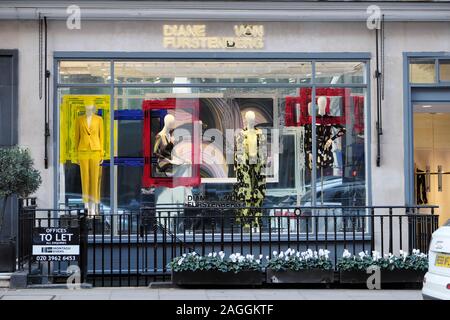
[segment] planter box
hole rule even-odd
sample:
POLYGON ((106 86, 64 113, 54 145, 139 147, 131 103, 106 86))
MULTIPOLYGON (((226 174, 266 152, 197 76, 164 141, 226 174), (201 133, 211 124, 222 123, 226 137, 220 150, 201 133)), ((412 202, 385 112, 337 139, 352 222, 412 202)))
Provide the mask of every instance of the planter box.
POLYGON ((258 271, 244 271, 237 273, 230 272, 210 271, 184 271, 180 272, 172 272, 172 283, 176 285, 246 285, 262 285, 263 281, 263 276, 262 272, 258 271))
POLYGON ((16 261, 16 253, 15 242, 11 241, 0 241, 0 272, 13 272, 15 271, 16 261))
MULTIPOLYGON (((422 271, 408 270, 395 270, 391 271, 385 270, 381 270, 381 283, 423 283, 423 278, 426 272, 422 271)), ((353 284, 361 284, 366 283, 368 278, 372 274, 368 274, 363 271, 340 271, 340 283, 353 284)))
POLYGON ((266 272, 266 279, 267 283, 279 283, 298 284, 333 283, 334 279, 334 270, 327 270, 315 269, 294 271, 292 270, 280 271, 276 271, 269 268, 266 272))

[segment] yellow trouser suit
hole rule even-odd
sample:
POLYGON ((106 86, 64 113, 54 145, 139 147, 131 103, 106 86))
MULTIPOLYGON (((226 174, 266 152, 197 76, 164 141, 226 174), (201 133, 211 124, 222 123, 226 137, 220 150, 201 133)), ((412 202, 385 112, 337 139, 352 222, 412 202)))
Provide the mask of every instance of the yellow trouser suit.
POLYGON ((87 116, 79 116, 76 122, 75 145, 77 147, 78 155, 78 159, 80 167, 83 202, 86 203, 90 201, 96 203, 100 203, 100 187, 101 173, 100 166, 103 156, 103 120, 100 116, 92 115, 90 126, 88 125, 87 116))

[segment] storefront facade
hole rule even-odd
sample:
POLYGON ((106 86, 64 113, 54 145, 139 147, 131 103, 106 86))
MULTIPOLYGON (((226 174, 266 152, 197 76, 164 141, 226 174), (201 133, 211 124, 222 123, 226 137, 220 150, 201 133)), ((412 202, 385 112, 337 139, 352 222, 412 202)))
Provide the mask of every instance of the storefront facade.
MULTIPOLYGON (((368 30, 364 22, 265 22, 257 24, 264 26, 264 48, 253 50, 230 49, 219 53, 214 48, 200 51, 193 49, 168 49, 164 47, 163 25, 189 25, 175 21, 115 21, 83 21, 81 30, 68 30, 65 26, 65 21, 49 20, 48 39, 49 55, 49 69, 54 71, 53 78, 57 80, 58 62, 63 64, 65 59, 84 61, 97 61, 110 73, 111 59, 142 61, 215 60, 250 61, 254 60, 311 62, 316 61, 352 61, 363 64, 363 70, 359 76, 365 78, 359 82, 370 88, 366 91, 367 109, 364 122, 368 127, 365 143, 368 148, 365 152, 367 171, 366 180, 370 180, 367 204, 403 204, 405 200, 404 159, 400 150, 404 150, 403 93, 398 86, 404 84, 403 53, 429 51, 432 47, 439 51, 445 51, 443 39, 446 31, 446 22, 424 23, 394 22, 386 27, 385 62, 385 87, 382 147, 382 165, 378 168, 374 159, 376 144, 376 134, 372 115, 376 113, 376 88, 373 76, 375 68, 375 41, 374 30, 368 30), (389 81, 397 84, 394 88, 388 85, 389 81), (428 34, 440 34, 431 39, 428 34)), ((43 137, 41 126, 35 125, 42 117, 42 103, 39 99, 38 79, 33 79, 38 72, 37 55, 36 24, 32 21, 9 20, 2 22, 2 42, 5 49, 18 48, 20 53, 20 106, 30 106, 19 108, 19 144, 30 148, 43 175, 46 188, 38 193, 38 198, 44 207, 52 206, 55 202, 55 186, 58 159, 57 130, 58 102, 63 94, 56 91, 60 83, 56 81, 52 93, 55 105, 52 109, 52 133, 53 147, 50 154, 52 167, 43 170, 43 146, 38 137, 43 137)), ((234 22, 202 22, 210 34, 216 36, 233 34, 234 22)), ((110 94, 106 77, 101 86, 91 92, 110 94)), ((324 63, 322 72, 332 75, 335 70, 329 69, 324 63)), ((85 83, 81 80, 73 80, 72 84, 82 87, 85 83)), ((346 73, 350 67, 344 65, 338 72, 346 73)), ((69 80, 65 80, 64 87, 70 87, 69 80)), ((89 62, 80 68, 90 69, 89 62)), ((303 77, 307 78, 308 71, 305 67, 303 77)), ((146 87, 157 87, 148 83, 146 87)), ((341 81, 339 87, 345 87, 341 81)), ((312 69, 309 65, 309 75, 312 69)), ((351 88, 354 83, 348 83, 351 88)))
POLYGON ((255 116, 256 128, 263 130, 269 146, 264 161, 264 196, 261 202, 251 202, 263 207, 354 206, 416 206, 413 133, 411 122, 411 89, 414 85, 427 89, 437 86, 446 91, 446 83, 432 80, 422 84, 420 78, 428 69, 409 65, 411 57, 434 61, 439 76, 444 76, 448 69, 439 69, 439 60, 450 53, 450 24, 443 15, 448 9, 445 4, 433 3, 428 15, 421 14, 424 4, 397 3, 386 5, 378 3, 385 18, 383 50, 378 52, 383 80, 378 91, 376 78, 377 58, 375 30, 368 28, 367 4, 346 2, 342 11, 335 12, 335 4, 325 9, 317 2, 306 7, 300 2, 268 3, 264 10, 256 4, 235 2, 215 2, 208 4, 216 9, 210 15, 194 3, 174 11, 174 4, 153 7, 149 3, 144 11, 113 0, 109 9, 96 10, 95 5, 81 6, 81 29, 68 29, 64 7, 39 7, 33 12, 23 8, 15 18, 7 14, 11 7, 0 7, 0 49, 18 49, 19 55, 18 144, 30 150, 43 178, 43 185, 37 194, 38 206, 45 208, 83 207, 90 195, 98 205, 95 210, 117 214, 137 210, 147 205, 179 205, 235 201, 238 168, 236 164, 236 133, 248 126, 246 115, 250 110, 255 116), (84 114, 83 107, 93 102, 101 118, 103 134, 98 171, 99 190, 84 191, 82 176, 80 160, 71 153, 78 116, 84 114), (187 176, 160 175, 158 157, 154 155, 157 133, 164 128, 166 114, 173 114, 177 126, 188 130, 177 135, 185 161, 187 176), (49 166, 44 168, 44 100, 40 98, 38 13, 48 18, 48 69, 50 73, 50 137, 48 141, 49 166), (419 74, 417 80, 410 81, 410 69, 419 74), (149 201, 145 195, 149 188, 156 196, 149 201), (382 135, 378 135, 377 126, 382 121, 382 135), (224 9, 232 3, 235 7, 227 13, 224 9), (255 16, 255 8, 262 9, 260 17, 255 16), (143 15, 138 19, 131 18, 139 12, 143 15), (319 129, 311 130, 312 123, 319 129))

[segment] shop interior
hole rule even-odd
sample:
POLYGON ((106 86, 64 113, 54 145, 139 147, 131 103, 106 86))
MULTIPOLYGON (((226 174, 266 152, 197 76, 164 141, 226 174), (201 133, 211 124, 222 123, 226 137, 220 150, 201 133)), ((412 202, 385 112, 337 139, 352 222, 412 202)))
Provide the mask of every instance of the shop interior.
POLYGON ((436 210, 439 215, 439 225, 450 219, 450 144, 449 140, 450 132, 450 103, 421 103, 413 105, 414 117, 414 155, 415 177, 415 197, 417 205, 438 205, 439 209, 436 210))

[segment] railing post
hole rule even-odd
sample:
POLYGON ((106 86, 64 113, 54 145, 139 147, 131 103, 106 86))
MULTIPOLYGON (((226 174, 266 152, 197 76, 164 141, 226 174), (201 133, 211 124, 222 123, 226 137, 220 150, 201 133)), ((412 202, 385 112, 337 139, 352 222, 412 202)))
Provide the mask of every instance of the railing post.
POLYGON ((393 209, 391 206, 389 209, 389 252, 392 253, 393 253, 393 209))
POLYGON ((371 227, 370 233, 371 231, 371 251, 377 250, 375 248, 375 214, 375 210, 372 206, 371 210, 370 221, 371 225, 370 229, 371 227))
POLYGON ((87 275, 88 263, 87 265, 88 257, 88 233, 87 218, 85 213, 84 210, 78 212, 80 219, 80 257, 79 264, 81 279, 81 283, 86 283, 87 281, 87 275))

